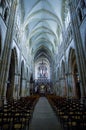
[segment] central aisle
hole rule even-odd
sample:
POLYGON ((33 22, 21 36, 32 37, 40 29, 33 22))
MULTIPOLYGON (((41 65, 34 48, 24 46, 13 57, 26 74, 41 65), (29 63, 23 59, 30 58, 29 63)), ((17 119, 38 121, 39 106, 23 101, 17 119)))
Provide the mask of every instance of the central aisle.
POLYGON ((62 130, 57 118, 53 110, 48 101, 45 97, 40 97, 36 105, 34 110, 32 119, 30 125, 29 130, 62 130))

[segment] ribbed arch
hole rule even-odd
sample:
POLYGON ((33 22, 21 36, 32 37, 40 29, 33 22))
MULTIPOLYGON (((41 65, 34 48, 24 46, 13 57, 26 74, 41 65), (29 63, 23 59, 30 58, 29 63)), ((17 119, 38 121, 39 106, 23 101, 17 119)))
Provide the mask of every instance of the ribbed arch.
MULTIPOLYGON (((33 26, 32 29, 32 30, 36 28, 34 27, 41 25, 39 24, 43 23, 43 26, 45 22, 49 27, 49 23, 52 21, 53 23, 54 21, 58 28, 58 26, 61 28, 60 24, 59 26, 56 19, 48 18, 34 18, 34 19, 34 20, 33 20, 29 21, 28 25, 31 25, 29 24, 34 22, 35 19, 35 23, 36 22, 33 26)), ((51 27, 50 26, 50 28, 51 28, 51 27)))
MULTIPOLYGON (((50 61, 51 60, 48 55, 44 52, 38 52, 40 53, 36 56, 35 61, 36 61, 40 58, 45 58, 49 60, 50 61)), ((40 49, 40 51, 41 51, 41 50, 40 49)))
MULTIPOLYGON (((40 37, 37 38, 36 36, 35 43, 39 42, 41 39, 41 42, 46 42, 53 44, 53 38, 51 39, 49 39, 49 35, 47 38, 46 35, 41 36, 40 34, 40 37), (37 41, 38 42, 36 42, 36 41, 37 41)), ((46 44, 47 43, 45 43, 45 44, 46 44)), ((31 47, 32 47, 32 46, 31 45, 31 47)))
MULTIPOLYGON (((36 39, 40 38, 40 36, 43 37, 44 37, 44 36, 46 32, 46 37, 45 38, 50 40, 51 39, 55 40, 54 39, 57 41, 57 37, 58 38, 52 29, 47 26, 46 27, 44 26, 38 26, 40 27, 36 28, 30 33, 29 38, 32 42, 30 44, 30 48, 32 44, 33 41, 34 43, 34 39, 36 44, 36 39)), ((56 45, 58 43, 55 43, 55 47, 56 45)), ((52 42, 52 41, 51 40, 51 42, 52 42)), ((54 41, 53 42, 54 44, 54 41)))
POLYGON ((52 43, 49 39, 45 38, 47 39, 43 38, 42 38, 35 40, 35 43, 30 42, 32 43, 30 43, 31 47, 32 48, 35 44, 36 46, 35 50, 37 47, 38 49, 37 43, 44 44, 45 44, 45 47, 46 45, 49 49, 49 46, 53 47, 55 49, 54 43, 52 43))
POLYGON ((36 49, 34 53, 34 60, 38 60, 36 59, 39 58, 41 56, 45 57, 43 56, 45 55, 48 60, 51 61, 52 60, 53 62, 53 57, 52 52, 48 49, 50 48, 48 48, 43 45, 42 45, 36 49))
POLYGON ((54 49, 53 44, 46 41, 41 41, 41 40, 35 44, 34 45, 33 43, 32 50, 35 50, 31 53, 33 53, 39 48, 42 46, 49 49, 51 52, 54 52, 54 49))
POLYGON ((30 11, 28 12, 29 14, 33 12, 32 11, 36 8, 34 7, 38 7, 36 6, 41 2, 45 2, 47 4, 49 5, 47 6, 51 7, 49 8, 53 10, 51 11, 54 11, 52 6, 48 0, 43 1, 45 0, 37 0, 33 5, 30 11))
POLYGON ((32 37, 32 38, 36 40, 41 38, 45 38, 46 40, 46 37, 50 39, 52 40, 56 39, 55 38, 54 34, 53 36, 52 33, 44 31, 42 32, 39 31, 37 34, 32 37), (40 33, 39 34, 39 32, 40 32, 40 33), (49 37, 50 37, 51 38, 49 38, 49 37))
MULTIPOLYGON (((44 24, 40 25, 39 23, 42 23, 44 20, 43 21, 41 20, 35 24, 33 28, 31 28, 31 32, 30 32, 27 40, 27 44, 28 42, 31 38, 35 36, 36 38, 35 34, 36 35, 38 36, 38 33, 41 33, 39 32, 45 30, 43 31, 47 32, 53 36, 54 36, 54 37, 56 40, 57 42, 58 35, 55 34, 57 33, 53 31, 50 26, 46 21, 45 24, 46 22, 46 26, 42 25, 44 24)), ((48 20, 48 19, 47 18, 47 20, 48 20)), ((34 41, 33 40, 33 42, 34 42, 34 41)))
POLYGON ((40 39, 41 37, 43 39, 44 38, 48 40, 49 39, 50 40, 51 38, 51 42, 54 43, 54 39, 56 39, 56 36, 53 34, 51 34, 53 33, 47 30, 43 29, 42 31, 40 30, 36 31, 34 35, 32 35, 32 37, 30 39, 31 43, 30 41, 30 46, 31 48, 32 44, 34 41, 34 39, 36 44, 36 40, 40 39))
POLYGON ((35 61, 38 65, 40 61, 41 60, 43 59, 46 63, 46 64, 50 64, 49 60, 46 58, 46 54, 44 58, 40 56, 41 57, 35 60, 35 61))
POLYGON ((50 11, 51 11, 55 13, 52 4, 47 0, 44 1, 44 0, 38 0, 33 5, 29 12, 29 11, 25 21, 27 21, 27 20, 30 15, 33 15, 35 11, 36 12, 36 10, 39 10, 39 8, 37 7, 40 2, 42 6, 41 8, 45 8, 44 4, 46 4, 46 6, 49 6, 47 8, 49 7, 50 11), (36 7, 38 8, 36 9, 36 7), (42 2, 42 3, 41 3, 42 2))
MULTIPOLYGON (((50 1, 46 0, 38 0, 33 4, 32 5, 32 6, 29 11, 27 16, 26 17, 26 18, 23 25, 22 24, 23 28, 23 29, 27 26, 28 26, 29 32, 28 37, 26 42, 27 44, 29 43, 30 50, 32 48, 33 48, 34 45, 38 43, 43 43, 44 41, 45 45, 47 42, 49 46, 53 46, 53 48, 54 50, 56 45, 57 47, 58 41, 58 36, 57 31, 59 28, 60 32, 62 27, 61 22, 58 16, 55 12, 54 8, 50 1), (54 26, 54 30, 53 27, 50 25, 52 25, 52 21, 55 27, 54 26), (57 42, 54 42, 55 41, 57 42)), ((38 48, 37 45, 35 49, 38 48)))
POLYGON ((57 49, 59 42, 59 40, 62 34, 62 21, 61 12, 63 4, 62 2, 67 0, 52 0, 54 1, 48 0, 32 0, 30 1, 26 0, 22 0, 24 1, 28 1, 24 3, 26 3, 27 10, 25 15, 24 22, 21 26, 21 30, 24 31, 28 32, 27 33, 26 43, 29 48, 30 51, 34 58, 36 56, 38 57, 41 56, 51 57, 51 55, 53 55, 57 53, 57 49), (34 54, 39 54, 37 55, 34 54))
MULTIPOLYGON (((31 19, 32 21, 32 17, 34 20, 35 16, 36 16, 40 14, 41 13, 48 14, 49 16, 48 21, 49 19, 51 15, 52 17, 51 18, 54 20, 61 26, 61 24, 60 20, 55 14, 50 11, 46 9, 40 9, 36 11, 28 16, 25 22, 24 21, 24 26, 28 26, 27 25, 30 21, 31 19)), ((41 16, 40 20, 42 18, 41 16)))
POLYGON ((40 27, 34 29, 30 34, 30 38, 34 36, 35 34, 36 33, 38 32, 36 31, 40 32, 38 31, 42 29, 45 30, 46 33, 46 31, 56 37, 56 35, 53 31, 53 30, 49 28, 44 26, 40 26, 40 27))

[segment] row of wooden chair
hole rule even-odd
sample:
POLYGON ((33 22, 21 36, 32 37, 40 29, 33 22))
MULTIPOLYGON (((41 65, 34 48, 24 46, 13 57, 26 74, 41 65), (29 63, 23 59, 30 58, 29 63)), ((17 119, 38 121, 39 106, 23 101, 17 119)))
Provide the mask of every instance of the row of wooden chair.
POLYGON ((29 123, 33 113, 34 107, 38 99, 38 97, 36 96, 32 96, 30 97, 23 97, 18 100, 13 100, 15 99, 9 100, 8 100, 6 104, 3 105, 0 109, 0 130, 25 130, 29 128, 29 123))
POLYGON ((61 124, 63 129, 66 130, 86 130, 86 108, 85 104, 78 99, 74 99, 66 98, 55 96, 49 96, 47 97, 51 105, 55 111, 61 124))

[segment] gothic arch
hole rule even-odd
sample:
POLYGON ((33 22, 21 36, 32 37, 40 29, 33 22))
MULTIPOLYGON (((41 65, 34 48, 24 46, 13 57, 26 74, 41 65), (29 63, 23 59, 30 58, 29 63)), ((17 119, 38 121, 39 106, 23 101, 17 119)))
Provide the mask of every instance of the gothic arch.
POLYGON ((4 13, 4 19, 6 23, 9 13, 9 8, 7 6, 4 13))
POLYGON ((68 62, 69 60, 68 67, 68 83, 69 87, 68 85, 69 89, 69 94, 75 96, 77 97, 75 98, 81 98, 80 84, 79 79, 78 66, 77 65, 76 56, 75 49, 71 48, 70 49, 69 55, 69 59, 68 62))
POLYGON ((10 64, 9 68, 8 77, 7 85, 6 98, 8 99, 13 98, 13 94, 15 93, 15 86, 16 88, 15 83, 15 76, 17 72, 18 68, 18 64, 17 53, 16 48, 13 48, 11 52, 10 64))
POLYGON ((78 12, 78 16, 79 24, 81 22, 83 17, 82 14, 81 8, 79 7, 77 11, 78 12))

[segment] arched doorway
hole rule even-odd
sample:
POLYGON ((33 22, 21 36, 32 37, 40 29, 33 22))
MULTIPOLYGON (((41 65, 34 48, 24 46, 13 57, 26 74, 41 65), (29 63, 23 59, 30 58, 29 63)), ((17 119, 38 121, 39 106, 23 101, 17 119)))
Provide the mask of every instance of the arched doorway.
POLYGON ((16 59, 17 61, 16 57, 17 59, 16 54, 16 50, 14 49, 12 49, 11 56, 10 64, 8 76, 7 86, 6 97, 8 99, 13 98, 13 94, 15 83, 15 75, 17 62, 16 59))
POLYGON ((70 81, 70 85, 72 89, 72 93, 74 92, 75 94, 71 94, 74 95, 75 97, 80 99, 81 98, 80 81, 79 80, 78 66, 77 67, 76 54, 75 54, 75 50, 71 48, 70 50, 70 53, 69 53, 69 67, 68 67, 68 71, 69 71, 69 81, 70 81), (73 88, 73 87, 75 87, 73 88), (74 90, 73 90, 74 89, 74 90))

